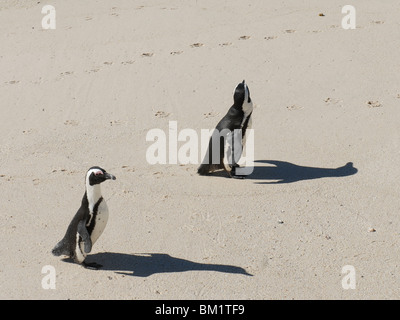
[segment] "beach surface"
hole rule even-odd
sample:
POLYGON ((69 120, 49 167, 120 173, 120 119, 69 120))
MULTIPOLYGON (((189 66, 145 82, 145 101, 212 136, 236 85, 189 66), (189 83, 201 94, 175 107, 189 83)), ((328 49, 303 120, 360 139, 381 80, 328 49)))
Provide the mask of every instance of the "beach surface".
MULTIPOLYGON (((51 2, 3 0, 0 5, 0 115, 0 192, 1 196, 0 251, 0 299, 372 299, 400 299, 400 54, 399 2, 392 0, 353 3, 356 13, 356 29, 343 29, 342 24, 344 3, 340 1, 222 1, 200 0, 99 1, 55 0, 51 2), (245 79, 249 87, 254 105, 253 117, 255 166, 252 174, 243 180, 228 178, 222 174, 207 177, 196 175, 198 164, 174 162, 174 154, 168 153, 166 164, 150 164, 145 154, 154 142, 145 140, 150 129, 161 129, 170 140, 169 126, 175 125, 178 133, 190 128, 198 134, 198 147, 201 129, 213 129, 232 104, 234 87, 245 79), (108 225, 87 259, 103 265, 102 269, 93 271, 52 255, 51 250, 62 237, 79 206, 85 190, 85 173, 92 166, 101 166, 118 178, 101 185, 110 213, 108 225), (56 29, 42 29, 42 8, 50 3, 56 10, 56 29)), ((178 141, 178 151, 186 142, 178 141)))

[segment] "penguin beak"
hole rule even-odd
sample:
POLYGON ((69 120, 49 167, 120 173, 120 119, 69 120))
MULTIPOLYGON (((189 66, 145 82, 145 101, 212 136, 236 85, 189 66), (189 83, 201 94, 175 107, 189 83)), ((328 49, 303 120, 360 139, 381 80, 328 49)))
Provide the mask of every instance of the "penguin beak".
POLYGON ((104 176, 104 177, 106 180, 109 179, 116 180, 116 177, 113 175, 109 173, 105 173, 104 176))

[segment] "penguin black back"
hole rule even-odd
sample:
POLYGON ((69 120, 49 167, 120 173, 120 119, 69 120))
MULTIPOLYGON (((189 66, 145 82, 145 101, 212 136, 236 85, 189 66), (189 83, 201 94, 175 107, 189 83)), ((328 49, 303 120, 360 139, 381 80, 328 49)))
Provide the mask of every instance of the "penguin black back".
POLYGON ((81 201, 81 205, 77 212, 70 223, 64 236, 62 240, 53 248, 52 253, 56 256, 65 255, 73 258, 75 254, 74 253, 76 246, 76 237, 78 226, 79 221, 85 220, 89 215, 89 204, 86 191, 81 201))

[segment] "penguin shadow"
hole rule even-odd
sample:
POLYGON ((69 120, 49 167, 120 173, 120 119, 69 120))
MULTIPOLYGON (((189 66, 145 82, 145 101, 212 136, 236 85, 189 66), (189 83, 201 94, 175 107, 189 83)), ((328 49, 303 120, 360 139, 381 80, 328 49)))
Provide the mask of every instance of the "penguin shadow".
POLYGON ((191 271, 210 271, 251 276, 246 270, 240 267, 230 265, 210 264, 199 263, 179 258, 173 257, 167 254, 161 253, 130 254, 110 252, 104 252, 91 255, 86 258, 91 261, 93 260, 102 265, 101 270, 113 271, 119 274, 128 275, 138 277, 148 277, 155 274, 166 273, 171 273, 191 271))
POLYGON ((353 175, 357 173, 358 169, 354 167, 352 162, 349 162, 343 166, 336 168, 325 168, 301 166, 289 162, 273 160, 256 160, 255 163, 269 164, 273 166, 255 166, 253 172, 246 179, 259 180, 263 182, 256 182, 259 184, 277 184, 292 183, 306 180, 310 180, 324 178, 344 177, 353 175))

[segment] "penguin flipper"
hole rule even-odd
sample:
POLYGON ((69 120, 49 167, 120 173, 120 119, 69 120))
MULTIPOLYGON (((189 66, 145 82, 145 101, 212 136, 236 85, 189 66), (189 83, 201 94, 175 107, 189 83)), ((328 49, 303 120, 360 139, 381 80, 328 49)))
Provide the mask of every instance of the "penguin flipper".
POLYGON ((78 224, 78 226, 77 230, 84 244, 84 249, 85 253, 90 253, 92 248, 92 243, 91 238, 87 230, 84 219, 83 221, 82 219, 78 224))
MULTIPOLYGON (((227 137, 227 139, 224 150, 224 155, 226 159, 224 157, 224 161, 227 162, 230 167, 239 167, 238 163, 242 155, 243 149, 243 145, 242 130, 236 129, 234 131, 229 133, 227 137)), ((226 164, 225 167, 226 169, 226 164)))

